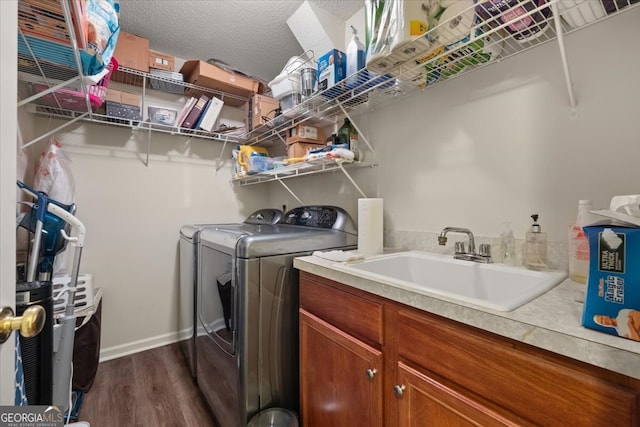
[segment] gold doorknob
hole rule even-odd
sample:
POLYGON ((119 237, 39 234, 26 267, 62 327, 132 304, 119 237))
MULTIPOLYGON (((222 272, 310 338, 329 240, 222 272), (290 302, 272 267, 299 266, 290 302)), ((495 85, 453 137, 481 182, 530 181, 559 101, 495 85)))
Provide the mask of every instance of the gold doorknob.
POLYGON ((10 336, 13 330, 19 330, 21 335, 28 338, 35 336, 43 329, 45 322, 45 311, 43 307, 39 305, 35 305, 26 309, 22 316, 14 316, 13 310, 9 307, 3 307, 0 313, 0 344, 5 342, 10 336))

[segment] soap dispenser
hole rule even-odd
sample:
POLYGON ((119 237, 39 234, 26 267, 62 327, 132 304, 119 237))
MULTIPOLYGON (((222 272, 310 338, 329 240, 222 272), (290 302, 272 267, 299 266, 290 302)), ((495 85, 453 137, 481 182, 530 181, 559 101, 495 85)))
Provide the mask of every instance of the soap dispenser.
POLYGON ((531 270, 547 270, 547 237, 546 233, 542 232, 541 226, 538 222, 539 214, 532 214, 533 223, 526 235, 524 260, 525 258, 525 267, 531 270))
POLYGON ((354 26, 351 26, 352 32, 352 37, 347 47, 346 57, 347 61, 346 70, 346 74, 348 77, 346 81, 349 89, 359 84, 358 80, 358 76, 354 76, 358 71, 365 67, 365 48, 357 36, 357 31, 354 26))
POLYGON ((504 222, 505 228, 500 235, 500 250, 502 257, 502 262, 507 265, 516 265, 515 243, 515 239, 512 231, 509 222, 504 222))

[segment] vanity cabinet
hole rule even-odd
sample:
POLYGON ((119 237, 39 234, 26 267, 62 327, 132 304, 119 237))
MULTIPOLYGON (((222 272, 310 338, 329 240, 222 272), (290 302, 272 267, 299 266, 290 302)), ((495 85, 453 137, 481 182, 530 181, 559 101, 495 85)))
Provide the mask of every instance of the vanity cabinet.
POLYGON ((301 400, 302 425, 306 427, 343 426, 382 426, 383 398, 382 304, 352 295, 318 283, 314 283, 301 292, 300 329, 301 395, 308 397, 301 400), (334 301, 337 292, 341 295, 334 301), (354 310, 345 310, 348 306, 354 310))
POLYGON ((301 357, 301 408, 303 425, 468 426, 474 425, 491 426, 640 426, 640 381, 451 320, 409 307, 309 273, 300 272, 301 357), (361 371, 381 360, 382 366, 371 383, 361 371), (373 384, 382 386, 381 392, 364 393, 360 389, 373 384), (352 416, 347 422, 339 416, 341 408, 352 416), (375 408, 356 415, 354 411, 375 408))

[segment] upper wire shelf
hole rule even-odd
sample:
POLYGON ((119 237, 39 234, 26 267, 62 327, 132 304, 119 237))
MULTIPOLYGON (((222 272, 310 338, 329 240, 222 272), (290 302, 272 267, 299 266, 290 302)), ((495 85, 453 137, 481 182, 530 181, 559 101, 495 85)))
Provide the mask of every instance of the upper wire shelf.
POLYGON ((457 2, 457 14, 440 15, 440 21, 424 34, 398 46, 389 53, 369 61, 366 67, 331 88, 321 91, 246 135, 246 139, 252 144, 264 144, 298 123, 306 122, 310 124, 346 109, 355 112, 388 105, 414 93, 423 91, 454 79, 472 71, 500 61, 549 42, 608 18, 637 7, 640 0, 508 0, 504 1, 487 0, 477 2, 465 1, 457 2), (466 25, 464 32, 450 30, 466 25), (498 3, 505 7, 498 11, 498 3))
MULTIPOLYGON (((249 133, 209 133, 176 128, 169 129, 145 123, 109 120, 91 108, 81 70, 73 18, 74 9, 68 0, 20 0, 19 5, 18 68, 21 76, 35 76, 45 87, 34 95, 32 78, 23 78, 19 85, 19 106, 28 103, 41 104, 44 98, 53 96, 59 108, 53 108, 49 101, 45 107, 37 106, 34 110, 39 113, 85 121, 110 124, 210 139, 258 144, 266 144, 280 140, 286 130, 300 123, 321 126, 330 126, 332 117, 346 110, 355 112, 387 105, 414 93, 426 90, 480 68, 500 61, 636 7, 639 0, 514 0, 475 2, 454 2, 466 5, 453 16, 443 15, 424 35, 414 38, 369 62, 366 67, 331 88, 315 93, 292 108, 249 133), (64 107, 55 96, 60 88, 76 90, 84 95, 85 101, 72 110, 64 107), (35 37, 38 23, 37 13, 46 13, 49 30, 47 38, 35 37), (466 20, 469 26, 466 37, 452 38, 450 29, 458 26, 466 20), (497 11, 490 9, 493 4, 516 5, 507 10, 497 11), (52 37, 57 39, 55 52, 50 50, 52 37), (524 5, 516 14, 508 11, 524 5)), ((184 91, 203 92, 222 98, 230 97, 236 102, 245 102, 246 98, 131 69, 121 68, 117 81, 140 88, 144 96, 148 88, 181 95, 184 91)), ((141 109, 146 104, 143 95, 141 109)))

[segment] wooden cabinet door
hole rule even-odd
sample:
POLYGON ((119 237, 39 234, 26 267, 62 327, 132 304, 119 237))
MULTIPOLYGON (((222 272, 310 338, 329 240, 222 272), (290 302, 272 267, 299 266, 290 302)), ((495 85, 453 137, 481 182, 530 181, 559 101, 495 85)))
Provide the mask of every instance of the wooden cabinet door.
POLYGON ((501 426, 518 426, 527 425, 521 420, 515 422, 491 409, 474 399, 448 387, 440 382, 400 362, 398 362, 398 383, 394 388, 398 404, 399 427, 461 427, 482 426, 486 427, 501 426))
POLYGON ((374 427, 383 425, 383 377, 382 373, 383 359, 382 352, 360 341, 304 310, 300 310, 300 345, 301 411, 302 425, 306 427, 346 427, 361 426, 374 427))

